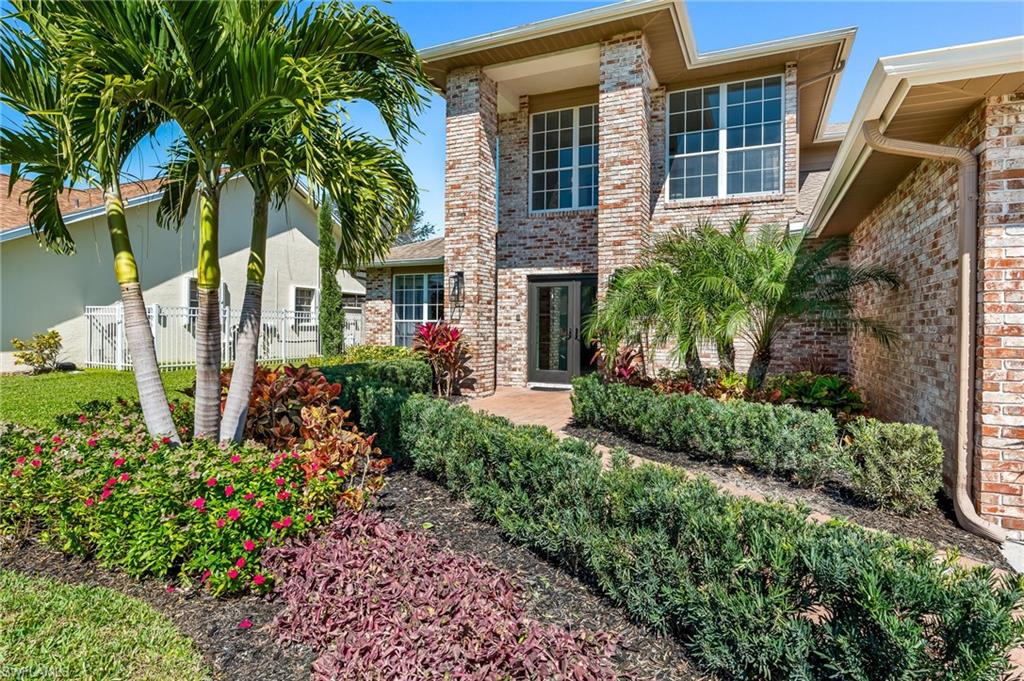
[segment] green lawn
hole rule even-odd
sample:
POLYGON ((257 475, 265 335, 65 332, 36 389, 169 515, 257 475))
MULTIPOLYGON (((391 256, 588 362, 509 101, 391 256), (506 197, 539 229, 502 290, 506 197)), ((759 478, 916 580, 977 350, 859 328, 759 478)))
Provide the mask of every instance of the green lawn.
POLYGON ((0 571, 0 678, 148 679, 149 680, 209 679, 210 675, 192 641, 175 628, 171 622, 143 602, 105 588, 67 584, 47 579, 26 577, 12 572, 0 571))
MULTIPOLYGON (((75 373, 54 373, 35 376, 25 375, 0 375, 0 419, 32 426, 45 426, 50 424, 57 415, 74 411, 77 404, 95 400, 114 400, 120 397, 137 400, 134 373, 109 370, 88 370, 75 373)), ((169 371, 162 374, 169 399, 185 397, 176 391, 193 385, 194 369, 169 371)))

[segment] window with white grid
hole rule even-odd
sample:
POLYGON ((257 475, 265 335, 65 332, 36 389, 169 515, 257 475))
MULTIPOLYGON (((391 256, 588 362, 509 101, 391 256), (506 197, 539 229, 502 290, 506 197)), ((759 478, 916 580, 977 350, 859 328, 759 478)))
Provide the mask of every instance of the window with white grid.
POLYGON ((530 192, 531 210, 538 211, 593 207, 597 205, 598 183, 598 113, 596 104, 567 109, 533 114, 531 118, 530 165, 530 192))
POLYGON ((444 277, 442 273, 404 274, 394 276, 393 285, 393 332, 395 345, 412 347, 417 327, 426 322, 440 321, 443 317, 444 297, 444 277))
POLYGON ((670 200, 782 191, 783 100, 782 76, 771 76, 671 93, 668 98, 668 190, 670 200))

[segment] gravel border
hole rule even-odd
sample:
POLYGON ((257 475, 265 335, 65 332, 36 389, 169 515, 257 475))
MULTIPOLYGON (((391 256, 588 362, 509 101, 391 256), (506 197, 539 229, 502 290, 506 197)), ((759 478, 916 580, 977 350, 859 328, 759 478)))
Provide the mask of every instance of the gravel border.
POLYGON ((978 537, 960 528, 955 519, 951 502, 943 496, 939 507, 928 509, 915 516, 909 517, 870 507, 858 501, 844 490, 833 487, 810 489, 798 487, 778 478, 773 478, 739 464, 731 465, 691 457, 681 452, 673 452, 646 445, 604 430, 570 424, 564 431, 569 435, 611 448, 625 448, 633 455, 654 461, 679 466, 693 473, 705 475, 714 482, 731 484, 788 502, 799 502, 818 512, 911 539, 923 539, 944 550, 956 549, 965 557, 1003 569, 1013 571, 1000 552, 998 544, 978 537))

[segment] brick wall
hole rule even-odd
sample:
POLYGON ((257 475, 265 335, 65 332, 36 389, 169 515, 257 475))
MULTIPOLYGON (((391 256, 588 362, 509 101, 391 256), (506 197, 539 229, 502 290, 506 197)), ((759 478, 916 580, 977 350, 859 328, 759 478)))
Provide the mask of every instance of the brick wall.
POLYGON ((388 269, 368 269, 366 279, 366 295, 363 306, 364 342, 371 345, 390 345, 392 341, 392 323, 393 315, 392 292, 392 271, 388 269))
POLYGON ((471 356, 470 364, 475 393, 493 392, 495 361, 495 239, 497 230, 495 157, 497 136, 497 93, 495 84, 478 66, 453 70, 448 77, 446 124, 445 208, 445 273, 447 282, 459 271, 464 274, 463 299, 455 302, 450 295, 445 299, 445 316, 463 329, 471 356))
POLYGON ((978 322, 979 327, 976 410, 976 439, 978 448, 974 463, 973 489, 982 514, 998 522, 1018 537, 1024 536, 1024 95, 1018 94, 989 99, 981 110, 979 168, 979 267, 983 270, 979 285, 978 322))

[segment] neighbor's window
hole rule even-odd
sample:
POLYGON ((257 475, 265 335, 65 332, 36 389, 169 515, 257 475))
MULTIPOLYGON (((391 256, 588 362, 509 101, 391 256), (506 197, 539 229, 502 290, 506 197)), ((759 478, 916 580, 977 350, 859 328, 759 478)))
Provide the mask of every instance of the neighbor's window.
POLYGON ((191 309, 199 308, 199 301, 198 280, 194 277, 190 277, 188 280, 188 284, 186 298, 186 306, 191 309))
POLYGON ((531 126, 531 154, 530 161, 531 209, 535 211, 596 207, 598 196, 598 109, 596 104, 567 109, 533 114, 531 126))
POLYGON ((780 191, 782 172, 782 76, 774 76, 671 93, 668 102, 668 127, 669 199, 683 199, 780 191))
POLYGON ((394 276, 393 287, 393 326, 394 344, 411 348, 417 327, 426 322, 438 321, 443 318, 444 296, 444 275, 440 273, 428 274, 403 274, 394 276))
POLYGON ((313 314, 316 289, 308 287, 294 287, 294 293, 293 308, 295 312, 297 321, 304 322, 311 321, 313 314))

